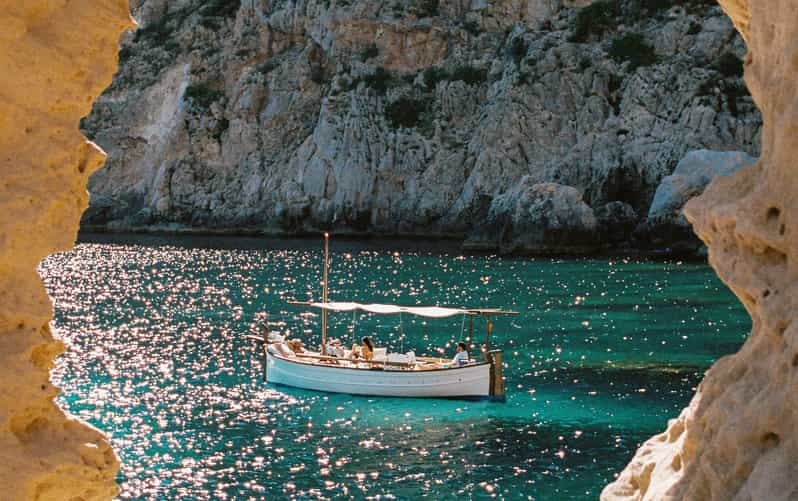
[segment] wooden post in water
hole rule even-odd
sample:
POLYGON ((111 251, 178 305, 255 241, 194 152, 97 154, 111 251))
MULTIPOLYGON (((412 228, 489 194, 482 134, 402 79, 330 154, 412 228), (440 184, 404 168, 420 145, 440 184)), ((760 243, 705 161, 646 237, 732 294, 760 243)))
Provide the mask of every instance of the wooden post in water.
POLYGON ((490 383, 489 394, 492 400, 496 400, 505 401, 505 387, 503 377, 502 354, 502 350, 494 350, 487 353, 491 365, 490 370, 490 383))
POLYGON ((490 350, 490 340, 493 326, 490 314, 486 314, 487 325, 486 329, 485 348, 485 358, 490 364, 490 372, 489 393, 491 400, 505 401, 505 389, 503 377, 502 354, 502 350, 490 350))
MULTIPOLYGON (((328 303, 328 280, 329 258, 329 233, 325 232, 324 235, 325 242, 324 257, 323 280, 323 286, 322 303, 328 303)), ((327 312, 326 308, 322 308, 322 331, 321 354, 326 355, 327 331, 327 312)))

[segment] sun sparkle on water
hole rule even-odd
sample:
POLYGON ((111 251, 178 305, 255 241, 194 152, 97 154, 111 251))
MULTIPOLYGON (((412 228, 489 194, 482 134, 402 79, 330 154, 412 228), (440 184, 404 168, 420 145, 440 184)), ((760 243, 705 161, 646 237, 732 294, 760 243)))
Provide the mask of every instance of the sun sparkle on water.
MULTIPOLYGON (((320 316, 285 304, 286 299, 319 299, 323 260, 317 242, 299 241, 289 248, 208 248, 81 243, 74 251, 49 257, 40 268, 56 307, 55 328, 70 346, 53 373, 63 392, 59 404, 107 432, 123 463, 119 476, 123 499, 180 499, 380 497, 394 499, 475 497, 548 500, 597 498, 599 491, 628 460, 639 442, 656 432, 688 402, 705 369, 716 357, 736 350, 750 326, 745 312, 705 265, 624 260, 536 260, 462 256, 457 253, 422 250, 404 251, 333 241, 330 297, 362 301, 500 307, 519 310, 520 316, 496 320, 496 341, 505 351, 508 400, 506 404, 434 400, 374 399, 269 387, 263 381, 257 351, 242 337, 267 318, 273 327, 317 344, 320 316)), ((430 320, 342 314, 330 316, 330 331, 348 343, 367 333, 389 348, 433 355, 463 338, 463 319, 430 320)))

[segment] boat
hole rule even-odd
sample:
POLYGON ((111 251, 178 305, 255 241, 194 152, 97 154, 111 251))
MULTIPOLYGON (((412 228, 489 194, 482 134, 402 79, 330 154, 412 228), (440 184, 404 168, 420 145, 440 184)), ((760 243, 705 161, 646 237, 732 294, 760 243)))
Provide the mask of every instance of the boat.
POLYGON ((355 302, 328 301, 329 235, 325 234, 325 257, 322 302, 289 301, 290 304, 321 310, 321 349, 317 352, 311 351, 295 352, 287 348, 279 335, 269 340, 250 336, 262 345, 262 362, 266 383, 317 391, 365 396, 458 399, 505 401, 505 390, 502 369, 502 350, 490 348, 493 326, 492 317, 517 312, 490 308, 476 308, 429 306, 404 306, 389 304, 363 304, 355 302), (389 354, 385 348, 375 349, 372 359, 328 355, 327 314, 331 312, 354 312, 359 311, 376 314, 406 314, 429 318, 444 318, 460 315, 470 320, 466 342, 470 349, 473 331, 474 318, 482 317, 486 319, 486 330, 480 358, 468 360, 465 364, 452 364, 450 360, 433 357, 416 357, 413 352, 402 354, 389 354))

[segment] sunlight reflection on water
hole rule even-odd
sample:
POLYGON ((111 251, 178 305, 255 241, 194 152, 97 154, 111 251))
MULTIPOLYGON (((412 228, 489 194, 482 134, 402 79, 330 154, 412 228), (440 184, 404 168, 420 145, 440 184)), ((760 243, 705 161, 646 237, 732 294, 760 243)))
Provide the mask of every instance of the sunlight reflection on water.
MULTIPOLYGON (((241 337, 268 318, 273 326, 317 343, 319 316, 284 304, 286 299, 318 298, 321 259, 315 242, 299 242, 292 248, 204 248, 118 244, 80 244, 74 251, 49 257, 40 269, 57 308, 54 326, 69 346, 53 374, 62 389, 61 405, 107 432, 121 458, 121 499, 327 498, 380 496, 384 499, 483 497, 550 499, 596 498, 601 488, 630 458, 639 441, 656 432, 686 404, 710 361, 737 348, 750 326, 743 310, 705 265, 619 260, 505 259, 426 250, 396 251, 342 241, 334 244, 331 297, 364 301, 516 308, 522 315, 496 321, 497 339, 505 351, 508 400, 506 404, 429 400, 372 399, 265 386, 255 348, 241 337)), ((463 319, 433 320, 344 314, 331 316, 331 330, 348 342, 367 332, 395 351, 412 346, 419 354, 450 353, 452 344, 463 337, 463 319)))

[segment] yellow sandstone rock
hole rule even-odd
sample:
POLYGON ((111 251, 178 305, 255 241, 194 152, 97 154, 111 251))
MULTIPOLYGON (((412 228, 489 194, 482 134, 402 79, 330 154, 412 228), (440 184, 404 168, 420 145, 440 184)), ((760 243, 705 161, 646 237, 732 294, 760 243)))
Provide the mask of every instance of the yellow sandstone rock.
POLYGON ((54 252, 68 249, 74 244, 80 216, 87 205, 86 183, 89 175, 103 163, 105 154, 78 131, 79 119, 88 113, 95 98, 109 85, 116 69, 118 41, 121 32, 134 26, 125 0, 0 0, 0 499, 108 499, 118 491, 114 479, 119 463, 102 433, 73 418, 67 417, 52 401, 58 390, 50 384, 48 375, 54 356, 62 350, 62 344, 52 338, 49 325, 52 313, 51 304, 35 268, 44 257, 54 252))
POLYGON ((798 0, 720 0, 747 42, 749 51, 745 61, 745 79, 764 117, 760 163, 713 181, 704 194, 686 205, 685 213, 709 248, 710 263, 748 309, 754 323, 751 334, 739 353, 719 360, 707 373, 690 405, 670 423, 666 431, 644 443, 620 477, 603 491, 601 499, 670 500, 798 500, 798 322, 793 321, 798 317, 798 176, 794 164, 798 150, 798 0))

